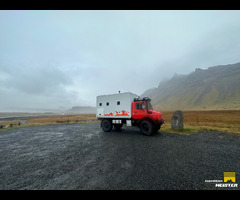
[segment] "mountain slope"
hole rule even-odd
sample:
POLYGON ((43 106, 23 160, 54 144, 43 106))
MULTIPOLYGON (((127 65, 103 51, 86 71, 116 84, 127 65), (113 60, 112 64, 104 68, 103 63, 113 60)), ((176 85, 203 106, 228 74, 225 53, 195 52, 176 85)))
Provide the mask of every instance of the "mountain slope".
POLYGON ((144 92, 141 96, 147 96, 151 98, 154 108, 164 110, 172 110, 181 109, 185 110, 196 109, 240 109, 240 62, 235 64, 223 65, 211 67, 205 70, 197 68, 195 71, 187 75, 175 75, 169 80, 160 83, 158 87, 150 89, 144 92))

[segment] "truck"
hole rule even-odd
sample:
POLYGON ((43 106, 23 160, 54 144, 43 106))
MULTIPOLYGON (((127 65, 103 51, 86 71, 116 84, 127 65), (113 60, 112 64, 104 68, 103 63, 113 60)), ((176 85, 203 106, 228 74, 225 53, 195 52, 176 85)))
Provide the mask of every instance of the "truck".
POLYGON ((150 136, 158 132, 162 124, 164 124, 163 113, 153 110, 151 103, 151 99, 147 97, 142 98, 137 95, 130 92, 120 93, 120 90, 119 93, 106 95, 101 95, 97 96, 96 101, 96 118, 101 121, 101 127, 104 132, 110 132, 114 126, 115 130, 120 130, 124 124, 127 126, 135 126, 139 128, 142 134, 150 136))

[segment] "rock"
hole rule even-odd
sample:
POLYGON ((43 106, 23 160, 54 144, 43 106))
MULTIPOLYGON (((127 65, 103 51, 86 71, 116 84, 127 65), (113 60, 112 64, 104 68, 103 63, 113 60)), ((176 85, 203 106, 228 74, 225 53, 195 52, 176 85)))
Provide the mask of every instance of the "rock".
POLYGON ((171 128, 177 130, 183 130, 184 125, 183 124, 183 112, 180 110, 176 110, 178 111, 175 111, 172 117, 171 122, 171 128))

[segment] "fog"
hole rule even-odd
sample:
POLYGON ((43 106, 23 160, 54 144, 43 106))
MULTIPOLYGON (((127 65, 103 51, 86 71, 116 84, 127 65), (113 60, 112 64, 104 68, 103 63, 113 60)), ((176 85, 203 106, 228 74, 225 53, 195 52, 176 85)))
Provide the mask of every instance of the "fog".
POLYGON ((213 66, 240 62, 240 11, 215 11, 156 10, 152 11, 130 10, 100 10, 96 11, 78 10, 65 11, 49 10, 35 10, 31 11, 17 10, 12 11, 0 10, 0 112, 11 111, 21 111, 69 109, 73 106, 95 106, 97 95, 116 93, 119 91, 124 92, 131 92, 139 95, 149 88, 157 87, 160 81, 172 77, 175 73, 182 74, 187 74, 198 68, 206 68, 213 66))

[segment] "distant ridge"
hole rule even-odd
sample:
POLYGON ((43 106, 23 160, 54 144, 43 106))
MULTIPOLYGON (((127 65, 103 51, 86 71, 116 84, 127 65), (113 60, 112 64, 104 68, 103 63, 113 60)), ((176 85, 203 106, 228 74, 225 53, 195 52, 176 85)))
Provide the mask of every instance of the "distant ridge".
POLYGON ((94 114, 96 113, 96 109, 95 107, 85 106, 73 106, 72 108, 66 111, 66 113, 73 114, 94 114))
POLYGON ((198 68, 193 72, 187 75, 180 75, 176 74, 169 80, 160 82, 159 86, 156 88, 152 88, 144 92, 141 96, 147 96, 152 99, 152 103, 155 109, 164 110, 174 110, 178 109, 187 110, 200 110, 219 109, 217 110, 226 109, 240 109, 240 62, 235 64, 221 65, 207 68, 209 69, 202 69, 198 68))

